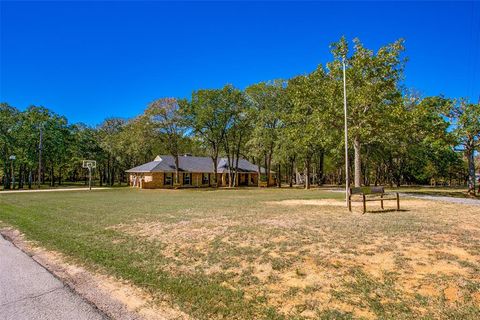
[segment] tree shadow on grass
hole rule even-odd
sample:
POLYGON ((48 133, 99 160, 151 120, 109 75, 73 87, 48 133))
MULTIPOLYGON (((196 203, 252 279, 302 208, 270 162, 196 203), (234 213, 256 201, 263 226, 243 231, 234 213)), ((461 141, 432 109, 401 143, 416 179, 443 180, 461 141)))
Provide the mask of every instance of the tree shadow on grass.
POLYGON ((400 210, 394 209, 378 209, 376 210, 368 210, 364 213, 374 214, 378 214, 394 212, 408 212, 412 210, 404 209, 398 209, 400 210))

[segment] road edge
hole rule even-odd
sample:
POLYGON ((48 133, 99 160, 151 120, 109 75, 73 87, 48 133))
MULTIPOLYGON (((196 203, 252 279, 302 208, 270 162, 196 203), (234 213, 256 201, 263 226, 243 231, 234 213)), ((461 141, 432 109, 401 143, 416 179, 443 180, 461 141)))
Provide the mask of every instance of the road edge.
POLYGON ((116 299, 97 285, 94 275, 84 269, 75 276, 73 276, 59 263, 47 258, 43 253, 43 249, 39 248, 33 249, 18 230, 12 229, 0 229, 0 234, 9 242, 34 260, 34 261, 57 279, 63 283, 66 288, 90 305, 100 313, 107 319, 126 320, 136 320, 145 319, 140 315, 131 311, 120 301, 116 299), (82 283, 88 285, 79 285, 82 283))

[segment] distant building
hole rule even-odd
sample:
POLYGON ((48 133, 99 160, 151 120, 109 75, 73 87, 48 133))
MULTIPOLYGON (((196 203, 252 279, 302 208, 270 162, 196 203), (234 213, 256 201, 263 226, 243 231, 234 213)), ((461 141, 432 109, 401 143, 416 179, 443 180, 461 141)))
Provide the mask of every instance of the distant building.
MULTIPOLYGON (((159 155, 152 161, 133 168, 126 171, 130 176, 130 186, 146 189, 184 187, 211 187, 214 183, 214 166, 211 157, 198 157, 189 155, 179 156, 179 180, 177 184, 174 183, 176 170, 175 161, 175 157, 168 155, 159 155)), ((258 166, 251 163, 244 159, 239 159, 238 164, 238 177, 236 180, 236 186, 261 186, 266 185, 266 178, 265 169, 260 167, 261 178, 259 184, 258 166)), ((233 173, 236 167, 229 168, 227 158, 219 158, 217 168, 217 178, 218 186, 228 186, 229 170, 233 173)), ((270 173, 270 185, 275 185, 275 177, 270 173)))

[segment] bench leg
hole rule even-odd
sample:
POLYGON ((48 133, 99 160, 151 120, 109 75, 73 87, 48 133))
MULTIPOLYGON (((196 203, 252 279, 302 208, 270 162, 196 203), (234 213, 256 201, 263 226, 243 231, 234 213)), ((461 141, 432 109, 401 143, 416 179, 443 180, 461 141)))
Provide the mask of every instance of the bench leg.
POLYGON ((381 209, 383 210, 384 209, 383 194, 381 194, 381 209))
POLYGON ((366 199, 364 194, 362 195, 363 197, 363 214, 365 214, 366 210, 366 199))
POLYGON ((400 205, 399 194, 397 191, 396 195, 397 201, 397 211, 400 211, 400 205))

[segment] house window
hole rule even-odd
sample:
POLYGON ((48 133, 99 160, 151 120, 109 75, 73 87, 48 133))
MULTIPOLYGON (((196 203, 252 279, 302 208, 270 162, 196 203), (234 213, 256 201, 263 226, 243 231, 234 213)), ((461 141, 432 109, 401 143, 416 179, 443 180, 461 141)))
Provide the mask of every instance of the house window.
POLYGON ((202 176, 202 184, 204 184, 204 185, 209 183, 209 174, 207 173, 203 173, 202 176))
POLYGON ((171 173, 165 173, 165 185, 172 185, 173 183, 173 174, 171 173))
POLYGON ((183 184, 186 185, 190 185, 191 183, 191 173, 184 173, 183 176, 183 184))

